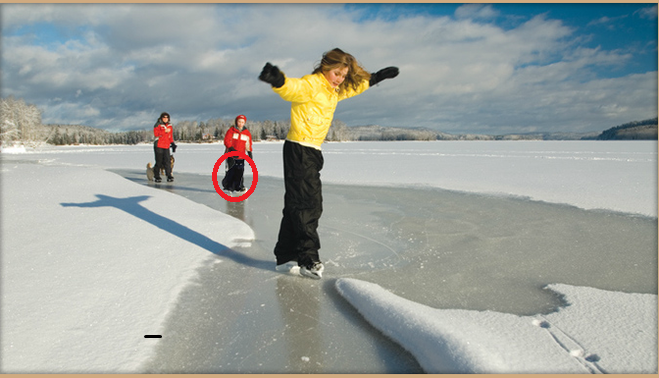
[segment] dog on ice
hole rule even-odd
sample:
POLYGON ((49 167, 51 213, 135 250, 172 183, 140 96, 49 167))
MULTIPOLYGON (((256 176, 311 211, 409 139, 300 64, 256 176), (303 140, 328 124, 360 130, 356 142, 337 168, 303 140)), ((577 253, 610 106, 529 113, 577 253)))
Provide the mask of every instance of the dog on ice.
MULTIPOLYGON (((148 162, 146 168, 146 173, 148 181, 153 181, 154 179, 154 167, 150 164, 152 163, 148 162)), ((170 155, 170 162, 172 173, 174 167, 175 159, 173 155, 170 155)), ((165 175, 165 171, 163 166, 160 169, 160 175, 163 176, 165 175)))

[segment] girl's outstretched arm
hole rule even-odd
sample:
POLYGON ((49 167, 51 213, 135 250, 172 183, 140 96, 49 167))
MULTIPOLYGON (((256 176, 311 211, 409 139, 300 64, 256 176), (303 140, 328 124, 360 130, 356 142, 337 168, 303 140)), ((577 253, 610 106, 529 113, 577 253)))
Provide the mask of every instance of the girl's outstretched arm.
POLYGON ((383 80, 387 79, 394 78, 399 74, 399 68, 391 66, 391 67, 384 68, 375 73, 371 73, 371 77, 368 84, 372 87, 383 80))

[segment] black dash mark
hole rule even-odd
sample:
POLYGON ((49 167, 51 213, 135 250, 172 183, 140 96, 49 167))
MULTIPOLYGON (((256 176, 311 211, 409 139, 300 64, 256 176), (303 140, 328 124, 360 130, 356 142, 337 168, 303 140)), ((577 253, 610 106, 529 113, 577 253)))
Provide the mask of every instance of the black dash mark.
POLYGON ((145 335, 144 338, 162 338, 162 335, 145 335))

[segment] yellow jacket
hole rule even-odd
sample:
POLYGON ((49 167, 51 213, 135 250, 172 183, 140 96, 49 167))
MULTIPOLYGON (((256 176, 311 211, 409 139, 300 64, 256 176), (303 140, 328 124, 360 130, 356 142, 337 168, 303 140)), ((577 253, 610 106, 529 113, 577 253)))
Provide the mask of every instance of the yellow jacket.
POLYGON ((338 93, 338 88, 332 88, 322 72, 303 76, 302 78, 286 78, 285 83, 282 87, 273 89, 282 99, 292 102, 291 113, 291 126, 287 135, 287 139, 319 150, 329 130, 338 101, 358 95, 369 88, 369 81, 365 79, 355 91, 351 88, 338 93))

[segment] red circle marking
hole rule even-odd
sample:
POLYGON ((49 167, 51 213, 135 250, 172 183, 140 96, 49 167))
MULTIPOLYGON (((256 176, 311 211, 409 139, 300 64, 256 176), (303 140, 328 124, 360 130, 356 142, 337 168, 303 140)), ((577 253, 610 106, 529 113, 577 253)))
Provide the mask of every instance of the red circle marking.
POLYGON ((228 201, 233 202, 239 202, 244 200, 248 198, 254 191, 256 187, 258 180, 258 171, 255 165, 254 161, 245 154, 237 151, 233 151, 225 154, 220 157, 215 164, 213 169, 212 178, 215 190, 221 197, 228 201), (238 197, 232 197, 227 194, 221 189, 217 179, 217 175, 219 168, 222 164, 228 157, 236 157, 243 159, 249 163, 252 169, 253 178, 252 183, 249 190, 244 194, 238 197))

